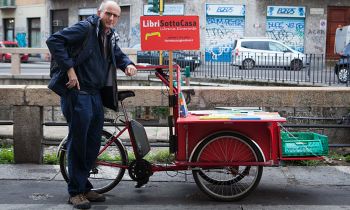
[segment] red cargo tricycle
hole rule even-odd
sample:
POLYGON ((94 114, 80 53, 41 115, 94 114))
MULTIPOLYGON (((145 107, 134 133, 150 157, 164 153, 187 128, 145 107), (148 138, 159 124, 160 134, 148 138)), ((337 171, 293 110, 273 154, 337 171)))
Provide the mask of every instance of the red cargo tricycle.
MULTIPOLYGON (((321 157, 283 157, 280 130, 280 123, 285 122, 285 118, 263 112, 255 116, 239 113, 229 117, 221 114, 211 115, 199 112, 191 112, 185 117, 180 116, 181 106, 180 101, 184 98, 181 98, 180 81, 176 87, 170 88, 169 106, 172 112, 169 119, 169 145, 170 151, 175 157, 173 164, 159 164, 151 163, 144 159, 145 155, 151 150, 144 127, 137 121, 129 118, 123 103, 126 98, 135 96, 133 91, 120 91, 118 95, 122 114, 117 116, 114 122, 117 129, 113 134, 104 129, 101 141, 102 145, 94 167, 90 172, 89 180, 93 184, 95 192, 104 193, 114 188, 121 181, 126 169, 132 180, 137 182, 136 187, 140 187, 149 181, 149 177, 156 172, 167 171, 191 170, 196 183, 203 192, 213 199, 224 201, 231 201, 240 199, 246 196, 256 188, 261 178, 264 166, 277 166, 281 160, 317 159, 321 157), (128 152, 120 138, 122 134, 127 132, 129 136, 135 158, 130 161, 128 152), (121 122, 123 126, 116 126, 121 122)), ((139 70, 154 69, 157 77, 167 86, 171 86, 172 76, 168 74, 168 66, 138 66, 139 70)), ((59 158, 61 172, 65 180, 69 180, 66 157, 66 137, 59 146, 59 158)), ((180 67, 175 64, 177 82, 179 81, 180 67)))

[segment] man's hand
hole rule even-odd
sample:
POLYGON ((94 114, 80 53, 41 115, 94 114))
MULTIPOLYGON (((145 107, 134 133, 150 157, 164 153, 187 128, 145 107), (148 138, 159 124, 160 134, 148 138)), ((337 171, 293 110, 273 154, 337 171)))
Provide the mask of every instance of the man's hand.
POLYGON ((73 67, 71 68, 67 71, 67 73, 69 80, 66 84, 67 88, 72 89, 70 88, 77 87, 78 90, 80 90, 80 87, 79 82, 77 76, 73 67))
POLYGON ((137 73, 137 69, 136 68, 134 65, 128 65, 125 70, 125 74, 128 76, 133 76, 137 73))

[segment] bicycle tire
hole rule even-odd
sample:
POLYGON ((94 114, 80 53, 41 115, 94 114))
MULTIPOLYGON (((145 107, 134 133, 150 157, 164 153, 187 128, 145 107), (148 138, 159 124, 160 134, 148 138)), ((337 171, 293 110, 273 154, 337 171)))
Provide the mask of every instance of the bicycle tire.
MULTIPOLYGON (((197 167, 192 170, 194 179, 198 187, 207 195, 215 200, 224 201, 234 201, 242 199, 245 197, 255 189, 259 183, 263 172, 263 166, 226 166, 228 167, 205 169, 199 168, 197 167)), ((191 157, 191 162, 221 162, 225 161, 242 162, 262 162, 264 159, 257 145, 250 139, 238 133, 227 131, 216 133, 207 137, 196 147, 192 156, 191 157)))
MULTIPOLYGON (((125 169, 108 166, 96 165, 90 172, 89 181, 93 184, 94 188, 92 190, 98 193, 104 193, 109 191, 113 189, 121 180, 125 172, 125 169)), ((114 163, 118 162, 118 163, 123 165, 127 165, 127 153, 122 144, 120 140, 116 139, 106 150, 97 157, 97 160, 102 160, 106 163, 114 163), (112 158, 109 157, 112 155, 112 158)), ((67 168, 66 149, 65 143, 59 151, 59 156, 60 170, 63 177, 68 184, 69 181, 69 176, 67 168)), ((101 142, 111 139, 113 135, 107 131, 103 130, 101 142)))

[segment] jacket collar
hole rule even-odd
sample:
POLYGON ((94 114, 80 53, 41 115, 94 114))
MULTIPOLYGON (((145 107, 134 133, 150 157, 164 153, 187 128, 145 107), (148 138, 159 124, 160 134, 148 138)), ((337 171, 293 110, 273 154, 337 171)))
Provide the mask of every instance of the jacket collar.
MULTIPOLYGON (((93 25, 97 26, 96 27, 96 35, 98 35, 100 31, 101 21, 100 22, 101 18, 100 17, 96 15, 93 15, 89 17, 88 16, 87 21, 88 21, 93 25)), ((109 32, 114 33, 115 31, 115 29, 111 28, 111 31, 109 32)))

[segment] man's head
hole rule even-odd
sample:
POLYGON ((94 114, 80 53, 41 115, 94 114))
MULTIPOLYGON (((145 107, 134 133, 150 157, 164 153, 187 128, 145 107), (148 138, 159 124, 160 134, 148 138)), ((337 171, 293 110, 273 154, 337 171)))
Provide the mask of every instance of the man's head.
POLYGON ((121 14, 121 9, 119 5, 114 1, 110 0, 104 0, 101 4, 98 10, 97 15, 101 18, 101 22, 106 30, 114 27, 117 23, 121 14))

